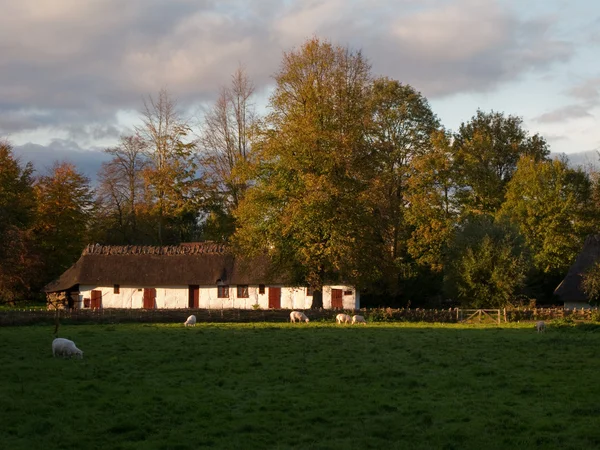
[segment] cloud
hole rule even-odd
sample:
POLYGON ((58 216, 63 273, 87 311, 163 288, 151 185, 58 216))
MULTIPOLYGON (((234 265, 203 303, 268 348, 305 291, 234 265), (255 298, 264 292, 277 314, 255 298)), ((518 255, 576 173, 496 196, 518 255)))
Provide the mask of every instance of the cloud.
POLYGON ((546 17, 526 21, 518 19, 514 11, 498 0, 479 2, 472 0, 268 0, 257 2, 238 0, 87 0, 55 0, 51 2, 0 0, 0 49, 2 53, 0 60, 0 135, 44 128, 64 129, 70 139, 94 139, 95 131, 106 136, 119 134, 119 110, 140 110, 144 97, 166 87, 185 108, 212 101, 240 63, 244 64, 258 91, 268 90, 281 61, 282 53, 300 45, 313 34, 336 43, 363 50, 376 72, 413 85, 429 97, 442 96, 463 92, 486 92, 532 71, 542 70, 569 59, 573 51, 570 43, 556 38, 553 31, 558 18, 546 17))
POLYGON ((535 121, 543 123, 563 122, 567 120, 580 118, 587 117, 594 117, 589 111, 590 108, 586 106, 574 104, 561 107, 552 111, 541 115, 534 119, 535 121))
POLYGON ((554 110, 536 117, 534 120, 541 123, 547 123, 562 122, 568 120, 590 117, 594 117, 593 111, 600 103, 600 78, 594 77, 585 80, 567 90, 566 94, 578 102, 572 104, 560 107, 554 110))
POLYGON ((13 147, 14 154, 19 157, 22 163, 32 162, 34 168, 38 174, 47 174, 56 162, 69 162, 74 164, 80 172, 86 176, 95 184, 98 171, 103 163, 110 161, 110 156, 97 148, 85 149, 81 148, 78 144, 70 140, 54 139, 49 145, 45 146, 32 143, 13 147))

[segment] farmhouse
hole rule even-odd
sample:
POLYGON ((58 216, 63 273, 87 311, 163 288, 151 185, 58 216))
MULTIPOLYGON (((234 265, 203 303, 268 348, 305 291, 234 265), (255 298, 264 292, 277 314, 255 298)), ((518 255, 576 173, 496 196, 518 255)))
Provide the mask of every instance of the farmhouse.
MULTIPOLYGON (((249 259, 236 258, 225 246, 212 243, 194 243, 166 247, 89 245, 83 251, 79 260, 58 278, 43 289, 48 294, 64 294, 71 308, 195 308, 218 309, 237 308, 241 309, 270 308, 308 309, 312 306, 313 292, 308 287, 294 285, 289 277, 281 274, 274 274, 267 258, 249 259)), ((323 309, 359 309, 360 295, 353 286, 331 284, 322 287, 323 309)))
POLYGON ((591 308, 588 297, 583 291, 581 284, 583 275, 586 271, 592 267, 594 263, 600 261, 600 235, 591 235, 586 238, 583 248, 570 268, 565 278, 553 292, 564 304, 565 309, 583 308, 586 309, 591 308))

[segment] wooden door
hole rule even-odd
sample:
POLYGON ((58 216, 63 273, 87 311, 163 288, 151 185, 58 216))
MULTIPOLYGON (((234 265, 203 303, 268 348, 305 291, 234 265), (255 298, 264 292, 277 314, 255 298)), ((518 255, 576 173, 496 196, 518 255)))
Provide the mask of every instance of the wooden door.
POLYGON ((91 293, 91 299, 90 308, 93 309, 99 309, 103 306, 101 301, 102 297, 102 292, 98 290, 92 290, 91 293))
POLYGON ((279 287, 270 287, 268 288, 269 308, 280 309, 281 307, 281 288, 279 287))
POLYGON ((340 289, 332 289, 331 292, 331 308, 334 309, 343 309, 343 291, 340 289))
POLYGON ((143 308, 146 309, 154 309, 156 306, 156 289, 154 288, 144 288, 143 295, 143 308))
POLYGON ((199 286, 197 285, 190 285, 189 288, 189 292, 188 307, 191 308, 199 308, 199 286))

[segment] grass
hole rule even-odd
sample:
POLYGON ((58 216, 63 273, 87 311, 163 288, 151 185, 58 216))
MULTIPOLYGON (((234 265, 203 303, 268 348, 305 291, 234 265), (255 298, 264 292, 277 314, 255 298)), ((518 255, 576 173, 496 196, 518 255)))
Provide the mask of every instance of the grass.
POLYGON ((532 325, 474 326, 415 324, 371 324, 367 326, 337 326, 326 323, 294 324, 199 324, 194 329, 176 325, 139 324, 62 326, 59 336, 73 339, 84 352, 84 360, 53 359, 51 355, 52 326, 0 327, 0 441, 5 449, 140 449, 186 449, 207 447, 233 449, 388 449, 598 448, 600 444, 600 329, 593 325, 550 327, 544 335, 535 333, 532 325))

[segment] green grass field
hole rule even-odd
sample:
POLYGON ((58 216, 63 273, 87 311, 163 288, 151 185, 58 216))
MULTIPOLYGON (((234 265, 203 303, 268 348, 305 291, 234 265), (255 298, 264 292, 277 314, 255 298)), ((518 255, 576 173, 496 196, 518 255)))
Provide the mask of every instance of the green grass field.
POLYGON ((546 334, 536 334, 532 325, 483 326, 375 324, 354 327, 321 323, 300 324, 198 324, 194 329, 176 325, 76 325, 60 327, 60 336, 73 339, 84 352, 84 360, 53 359, 51 355, 52 326, 0 327, 0 447, 6 449, 134 449, 187 449, 208 447, 231 449, 389 449, 600 448, 600 327, 550 326, 546 334))

